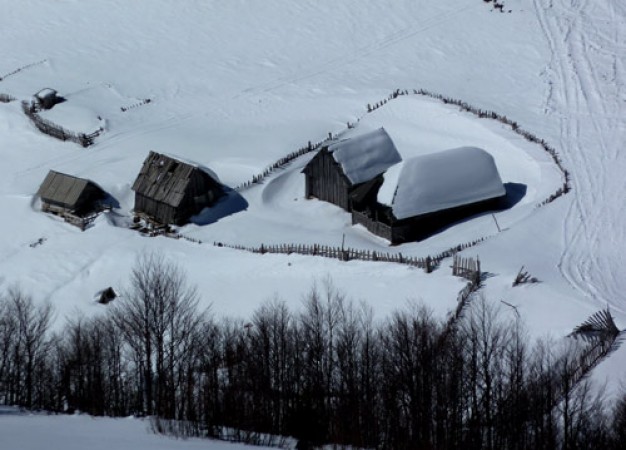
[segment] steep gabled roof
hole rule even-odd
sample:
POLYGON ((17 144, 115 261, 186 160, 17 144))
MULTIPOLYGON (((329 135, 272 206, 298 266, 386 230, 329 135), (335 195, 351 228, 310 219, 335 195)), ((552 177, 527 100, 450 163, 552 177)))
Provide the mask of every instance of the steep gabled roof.
POLYGON ((151 151, 146 159, 138 176, 133 185, 132 189, 138 193, 159 202, 175 207, 179 206, 184 197, 186 189, 193 175, 194 171, 198 171, 213 179, 217 184, 218 181, 213 173, 208 170, 173 157, 151 151))
POLYGON ((399 220, 483 201, 505 195, 505 189, 492 156, 484 150, 473 147, 463 147, 411 158, 389 169, 384 175, 384 181, 378 193, 378 202, 390 206, 395 217, 399 220))
POLYGON ((383 127, 380 129, 351 138, 339 141, 328 146, 328 151, 332 154, 334 159, 342 168, 344 173, 352 184, 357 184, 368 181, 387 170, 389 167, 401 161, 402 159, 393 142, 383 127))
POLYGON ((97 186, 88 180, 50 170, 40 187, 37 193, 44 201, 65 205, 68 207, 74 207, 85 190, 90 185, 97 186))

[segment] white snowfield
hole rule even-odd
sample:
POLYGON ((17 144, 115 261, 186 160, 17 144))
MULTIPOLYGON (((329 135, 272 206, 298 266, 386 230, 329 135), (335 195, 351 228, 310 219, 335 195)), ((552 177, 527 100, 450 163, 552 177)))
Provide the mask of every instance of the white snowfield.
POLYGON ((37 450, 52 449, 75 450, 198 450, 233 450, 268 449, 269 447, 250 446, 218 441, 208 441, 204 439, 178 439, 156 435, 148 432, 150 427, 148 420, 129 418, 116 419, 104 418, 96 418, 86 415, 56 416, 24 414, 10 408, 0 408, 0 445, 3 450, 37 450))
MULTIPOLYGON (((180 265, 216 315, 248 316, 263 300, 279 295, 296 309, 313 283, 330 276, 337 288, 370 305, 380 320, 409 301, 423 301, 442 317, 452 310, 463 281, 452 277, 446 260, 432 275, 394 264, 337 261, 308 256, 255 255, 213 246, 213 241, 245 245, 289 243, 334 245, 423 256, 486 236, 490 238, 463 256, 479 256, 487 276, 483 294, 514 320, 518 312, 532 336, 564 337, 594 312, 609 305, 619 327, 625 327, 626 193, 626 3, 621 1, 523 0, 506 2, 512 13, 501 14, 480 0, 398 0, 392 4, 367 0, 182 2, 105 0, 52 2, 44 0, 0 1, 0 92, 26 101, 43 88, 53 88, 66 99, 43 116, 77 133, 105 129, 90 149, 42 135, 23 114, 19 101, 0 104, 0 288, 18 284, 38 301, 50 301, 57 310, 56 328, 61 329, 67 315, 103 313, 107 307, 92 303, 93 294, 106 287, 123 288, 138 253, 157 249, 180 265), (180 229, 181 234, 203 242, 144 237, 127 228, 133 206, 132 184, 149 150, 177 155, 213 170, 224 184, 235 187, 290 152, 344 130, 348 121, 357 125, 341 137, 357 136, 384 127, 405 160, 432 152, 462 147, 480 147, 493 157, 503 183, 512 187, 512 208, 496 214, 501 233, 489 213, 461 222, 422 242, 390 248, 387 242, 352 224, 349 214, 328 203, 304 199, 303 167, 313 155, 302 157, 236 197, 230 195, 215 211, 180 229), (49 169, 93 180, 119 201, 119 208, 102 215, 84 232, 38 210, 35 194, 49 169), (366 106, 387 97, 394 89, 427 89, 503 114, 555 147, 572 178, 573 192, 544 207, 535 207, 562 186, 562 175, 544 151, 501 124, 460 111, 457 107, 418 96, 403 96, 366 115, 366 106), (522 265, 542 283, 512 288, 511 283, 522 265)), ((593 372, 593 379, 607 383, 607 396, 616 395, 626 374, 626 347, 621 347, 593 372)))
POLYGON ((352 184, 359 184, 370 180, 402 160, 392 140, 384 129, 380 129, 339 141, 328 146, 329 151, 335 160, 341 167, 344 173, 352 184))
POLYGON ((394 216, 399 220, 461 206, 503 196, 506 192, 499 175, 493 157, 483 150, 475 147, 462 147, 415 157, 402 162, 391 168, 384 175, 384 181, 378 193, 378 202, 391 206, 394 216))

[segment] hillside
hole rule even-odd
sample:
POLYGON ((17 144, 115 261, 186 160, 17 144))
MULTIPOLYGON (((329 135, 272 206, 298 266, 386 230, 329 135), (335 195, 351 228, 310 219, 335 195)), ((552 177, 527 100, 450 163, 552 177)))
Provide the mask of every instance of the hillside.
MULTIPOLYGON (((0 0, 2 39, 0 43, 0 91, 19 100, 0 104, 0 256, 1 287, 18 284, 39 301, 49 301, 57 308, 57 328, 78 311, 95 315, 105 307, 92 303, 93 294, 108 286, 123 287, 138 254, 155 248, 182 266, 216 315, 247 316, 261 301, 279 294, 295 307, 312 284, 328 277, 350 297, 370 303, 379 319, 411 300, 423 301, 441 316, 452 310, 462 282, 450 275, 449 260, 431 275, 391 263, 342 262, 309 256, 258 255, 212 246, 213 241, 252 246, 283 243, 338 245, 422 257, 486 236, 487 240, 463 253, 480 257, 488 276, 484 292, 489 302, 513 304, 534 336, 564 337, 590 315, 608 305, 620 326, 624 326, 626 280, 621 276, 626 238, 623 228, 626 157, 621 150, 626 138, 626 30, 626 7, 619 2, 596 3, 585 0, 507 0, 505 14, 478 0, 435 2, 401 0, 392 6, 371 0, 299 2, 272 0, 257 4, 243 0, 225 2, 127 2, 115 0, 49 2, 0 0), (497 215, 502 233, 488 214, 452 227, 423 242, 393 247, 350 223, 350 216, 332 205, 305 200, 301 169, 311 156, 305 156, 241 193, 244 203, 236 214, 228 209, 180 229, 180 233, 203 244, 163 237, 148 238, 128 229, 133 205, 132 184, 149 150, 177 155, 209 167, 231 188, 245 182, 280 157, 334 133, 343 132, 348 122, 357 126, 349 134, 386 126, 409 157, 426 151, 474 145, 492 152, 504 181, 525 185, 525 195, 514 207, 497 215), (118 200, 120 206, 84 232, 39 211, 35 194, 49 169, 92 179, 118 200), (499 123, 422 96, 405 96, 366 115, 367 106, 388 97, 395 89, 426 89, 508 117, 555 147, 572 179, 573 191, 540 209, 535 206, 559 188, 563 178, 548 154, 499 123), (42 135, 26 118, 19 104, 43 88, 54 88, 67 100, 43 116, 72 131, 90 133, 102 125, 104 131, 88 149, 42 135), (533 286, 510 287, 521 265, 542 282, 533 286)), ((620 348, 593 373, 597 381, 608 381, 609 395, 615 394, 626 371, 626 349, 620 348)))

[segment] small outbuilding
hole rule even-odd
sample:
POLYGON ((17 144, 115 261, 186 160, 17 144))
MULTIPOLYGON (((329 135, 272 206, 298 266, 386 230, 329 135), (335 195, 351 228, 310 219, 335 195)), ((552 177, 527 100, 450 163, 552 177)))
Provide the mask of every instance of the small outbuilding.
POLYGON ((89 180, 50 170, 40 187, 37 193, 41 200, 41 207, 43 212, 48 212, 62 216, 67 221, 84 228, 88 217, 101 210, 103 206, 101 202, 108 196, 96 183, 89 180))
POLYGON ((146 217, 150 220, 163 225, 172 224, 181 225, 188 222, 191 216, 198 214, 203 209, 211 206, 224 194, 224 189, 216 175, 210 169, 169 156, 151 151, 145 160, 138 176, 134 183, 132 188, 135 193, 135 214, 146 217))
POLYGON ((55 90, 50 88, 45 88, 36 93, 33 97, 33 104, 40 109, 50 109, 57 104, 65 100, 57 94, 59 93, 55 90))
POLYGON ((321 149, 306 166, 302 171, 305 175, 305 198, 315 198, 332 203, 341 207, 347 211, 351 211, 353 206, 367 201, 367 194, 371 192, 373 188, 382 183, 382 173, 402 159, 391 139, 383 128, 351 138, 333 142, 321 149))
POLYGON ((506 194, 505 189, 492 156, 484 150, 473 147, 463 147, 415 157, 389 168, 383 176, 384 180, 376 192, 376 200, 352 211, 352 222, 364 225, 368 230, 389 240, 394 244, 422 239, 442 228, 454 222, 488 210, 499 209, 506 194))

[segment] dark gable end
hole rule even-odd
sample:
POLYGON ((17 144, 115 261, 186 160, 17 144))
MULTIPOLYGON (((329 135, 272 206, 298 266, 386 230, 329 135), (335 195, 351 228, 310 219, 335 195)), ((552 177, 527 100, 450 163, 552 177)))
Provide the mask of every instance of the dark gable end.
POLYGON ((182 224, 187 222, 191 216, 196 214, 204 208, 212 205, 223 192, 221 184, 205 171, 200 168, 168 156, 151 151, 144 162, 140 172, 132 188, 135 192, 135 212, 146 215, 158 222, 164 224, 182 224))
POLYGON ((350 211, 351 206, 349 193, 352 186, 341 167, 334 159, 332 155, 327 148, 323 148, 317 154, 307 165, 302 171, 305 175, 305 194, 307 198, 315 198, 332 203, 339 206, 348 211, 350 211))

